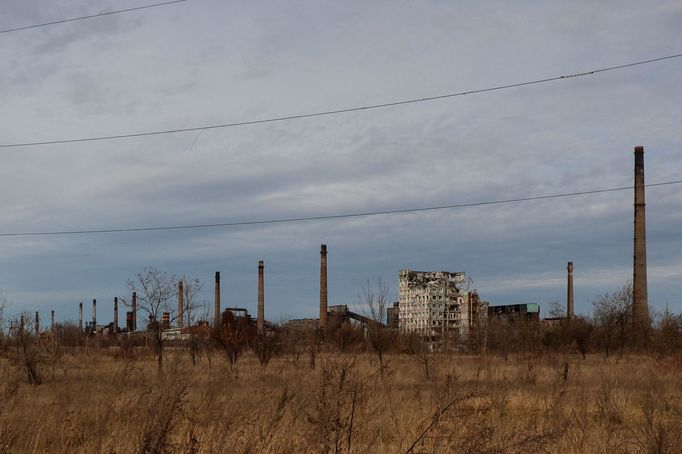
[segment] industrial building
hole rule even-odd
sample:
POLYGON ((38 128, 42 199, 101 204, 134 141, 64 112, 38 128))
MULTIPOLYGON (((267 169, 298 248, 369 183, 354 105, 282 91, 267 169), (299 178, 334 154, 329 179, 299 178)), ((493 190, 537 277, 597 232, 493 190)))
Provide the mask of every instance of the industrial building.
POLYGON ((490 318, 494 317, 499 319, 516 320, 532 320, 539 321, 540 309, 538 304, 532 303, 526 303, 522 304, 488 306, 488 315, 490 318))
POLYGON ((464 272, 454 272, 440 271, 428 272, 405 269, 399 272, 399 302, 393 309, 398 311, 398 325, 400 333, 418 333, 435 340, 439 338, 443 339, 451 335, 466 338, 474 327, 487 316, 487 303, 481 302, 475 290, 468 288, 471 280, 467 278, 464 272))

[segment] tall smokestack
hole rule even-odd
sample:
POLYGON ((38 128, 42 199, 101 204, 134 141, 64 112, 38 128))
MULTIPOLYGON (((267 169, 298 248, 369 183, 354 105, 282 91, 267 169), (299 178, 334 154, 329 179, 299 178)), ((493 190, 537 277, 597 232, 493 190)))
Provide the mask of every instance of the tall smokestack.
POLYGON ((215 288, 214 311, 214 323, 217 327, 220 322, 221 307, 220 298, 220 272, 216 271, 215 274, 215 288))
POLYGON ((83 329, 83 304, 81 301, 79 304, 79 327, 82 332, 83 329))
POLYGON ((568 262, 567 267, 567 310, 566 314, 569 319, 574 317, 574 305, 573 282, 573 262, 568 262))
POLYGON ((634 150, 634 181, 634 245, 633 268, 633 321, 637 334, 643 334, 640 332, 650 328, 650 323, 648 307, 646 248, 645 192, 644 179, 644 151, 643 146, 636 146, 634 150))
POLYGON ((133 292, 132 295, 132 332, 136 331, 137 327, 137 296, 136 292, 133 292))
POLYGON ((114 311, 113 330, 114 336, 117 336, 118 330, 118 297, 114 297, 114 311))
POLYGON ((184 285, 181 279, 178 284, 178 328, 182 329, 184 325, 184 285))
POLYGON ((259 260, 258 267, 258 302, 257 329, 259 334, 264 334, 264 262, 259 260))
POLYGON ((96 333, 97 333, 97 328, 96 309, 96 299, 93 299, 92 319, 93 327, 93 332, 96 333))
POLYGON ((324 332, 326 332, 328 325, 328 299, 327 276, 327 245, 322 243, 320 254, 321 254, 320 271, 320 308, 319 323, 320 329, 324 332))
POLYGON ((35 323, 34 327, 35 331, 35 334, 38 335, 40 331, 39 313, 37 310, 35 313, 35 323))
POLYGON ((54 310, 51 310, 51 331, 54 335, 55 331, 55 317, 54 310))

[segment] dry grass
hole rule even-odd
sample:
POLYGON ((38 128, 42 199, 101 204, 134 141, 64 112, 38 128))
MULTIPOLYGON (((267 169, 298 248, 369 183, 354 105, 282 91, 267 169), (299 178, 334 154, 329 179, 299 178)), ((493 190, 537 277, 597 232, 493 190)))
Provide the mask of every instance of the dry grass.
POLYGON ((645 356, 605 360, 602 356, 574 357, 511 357, 507 360, 492 356, 433 356, 429 379, 424 379, 423 367, 414 356, 386 355, 383 379, 371 355, 319 354, 313 371, 307 358, 278 357, 264 369, 253 355, 246 355, 232 371, 223 358, 213 358, 211 369, 205 359, 193 368, 186 351, 169 351, 164 380, 159 382, 153 357, 124 360, 105 350, 88 353, 64 353, 39 387, 26 384, 24 375, 4 359, 0 359, 0 452, 43 453, 105 452, 109 453, 160 452, 202 453, 291 452, 468 452, 472 453, 523 452, 577 453, 588 452, 680 452, 682 441, 682 362, 669 359, 660 361, 645 356))

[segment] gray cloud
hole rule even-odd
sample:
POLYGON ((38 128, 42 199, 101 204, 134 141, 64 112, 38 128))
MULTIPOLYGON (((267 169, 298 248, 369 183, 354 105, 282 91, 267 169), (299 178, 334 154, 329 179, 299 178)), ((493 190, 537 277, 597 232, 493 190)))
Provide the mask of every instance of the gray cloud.
MULTIPOLYGON (((631 185, 633 145, 646 145, 647 182, 680 179, 681 63, 676 60, 544 85, 395 108, 272 124, 167 136, 3 150, 0 232, 188 224, 353 212, 479 201, 631 185)), ((232 5, 208 1, 3 35, 0 56, 7 66, 0 76, 0 143, 174 128, 277 116, 439 94, 591 69, 677 52, 681 8, 677 2, 575 3, 570 5, 526 3, 423 3, 311 2, 232 5)), ((395 287, 400 268, 464 270, 471 274, 482 296, 496 303, 563 301, 565 261, 576 262, 576 309, 589 313, 593 298, 622 284, 630 276, 632 196, 629 191, 587 197, 350 220, 210 230, 73 237, 0 238, 0 285, 19 309, 55 309, 61 318, 75 318, 78 301, 108 300, 126 293, 126 280, 147 265, 199 277, 210 285, 214 270, 223 271, 225 300, 255 308, 256 261, 265 259, 268 317, 314 315, 320 242, 330 247, 330 296, 332 303, 356 303, 359 286, 369 277, 382 279, 395 287)), ((680 188, 672 186, 652 188, 647 192, 651 305, 681 311, 680 188)), ((30 6, 10 1, 0 25, 7 27, 96 11, 90 3, 43 2, 30 6)))

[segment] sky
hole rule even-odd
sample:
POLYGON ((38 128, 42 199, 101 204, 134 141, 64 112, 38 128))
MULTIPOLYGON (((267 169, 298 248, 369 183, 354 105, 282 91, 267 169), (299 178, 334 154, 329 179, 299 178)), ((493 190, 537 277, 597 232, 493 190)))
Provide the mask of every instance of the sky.
MULTIPOLYGON (((477 202, 628 186, 633 185, 633 148, 644 145, 647 184, 682 179, 682 57, 665 61, 549 83, 353 113, 203 131, 92 142, 0 148, 0 233, 185 225, 327 215, 477 202)), ((537 2, 353 1, 234 2, 191 0, 182 3, 26 30, 0 34, 0 144, 112 135, 245 121, 413 99, 582 72, 682 52, 682 4, 678 1, 537 2)), ((200 279, 205 287, 198 299, 212 305, 214 272, 222 272, 222 306, 240 306, 256 313, 258 260, 265 260, 265 317, 273 321, 318 315, 320 243, 329 245, 329 304, 358 305, 361 286, 383 281, 396 301, 400 269, 465 271, 482 299, 494 304, 539 303, 545 316, 550 302, 566 303, 566 262, 574 261, 575 311, 589 316, 595 298, 622 287, 632 275, 633 193, 629 190, 585 196, 361 218, 192 230, 55 236, 0 237, 0 287, 11 304, 9 313, 40 311, 44 321, 54 309, 58 320, 78 320, 78 302, 85 302, 84 318, 90 318, 90 300, 98 299, 98 322, 114 318, 108 303, 129 293, 127 281, 148 267, 200 279)), ((647 188, 648 285, 651 310, 682 312, 682 184, 647 188)), ((154 3, 137 0, 4 0, 0 5, 0 30, 154 3)))

